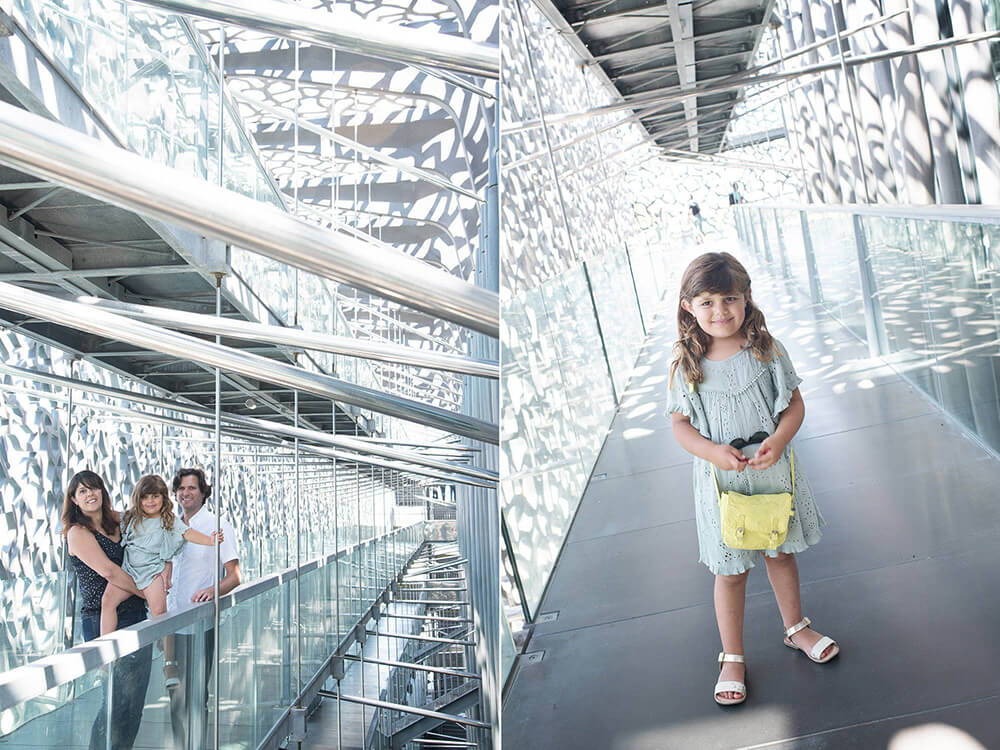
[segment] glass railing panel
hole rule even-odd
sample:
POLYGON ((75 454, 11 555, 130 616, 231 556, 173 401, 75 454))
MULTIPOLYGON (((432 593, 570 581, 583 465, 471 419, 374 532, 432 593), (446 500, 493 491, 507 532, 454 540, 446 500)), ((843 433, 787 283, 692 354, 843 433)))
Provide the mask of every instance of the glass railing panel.
POLYGON ((865 216, 862 220, 869 249, 872 274, 878 294, 885 342, 887 350, 884 354, 893 365, 905 372, 912 382, 933 398, 938 398, 937 383, 932 368, 936 334, 926 306, 927 287, 924 275, 924 263, 915 232, 917 228, 911 218, 865 216))
POLYGON ((800 214, 796 210, 775 208, 772 212, 776 238, 780 238, 782 245, 788 274, 802 289, 809 289, 809 270, 806 257, 806 249, 802 232, 800 214))
POLYGON ((843 213, 810 212, 808 216, 808 226, 817 260, 817 264, 823 291, 824 302, 830 311, 861 340, 867 340, 864 316, 864 303, 862 297, 853 222, 850 216, 843 213))
MULTIPOLYGON (((297 658, 295 581, 291 580, 224 611, 220 618, 221 646, 219 650, 219 717, 221 746, 233 748, 255 748, 297 694, 296 672, 297 658)), ((208 716, 210 722, 214 720, 214 704, 210 702, 208 716)))
POLYGON ((1000 447, 1000 424, 998 420, 998 397, 997 346, 998 316, 995 300, 998 291, 991 253, 993 236, 980 225, 960 222, 919 222, 915 229, 921 253, 926 289, 927 314, 934 331, 933 361, 928 363, 936 383, 939 401, 948 412, 994 447, 1000 447))
MULTIPOLYGON (((93 669, 76 679, 4 712, 0 717, 0 726, 5 732, 1 745, 13 747, 49 748, 84 747, 137 747, 166 750, 175 747, 175 738, 187 734, 199 740, 190 747, 206 746, 207 718, 205 709, 208 692, 205 667, 207 657, 203 629, 194 624, 119 658, 106 667, 93 669), (180 686, 170 689, 166 687, 165 650, 179 666, 171 675, 179 678, 180 686), (35 714, 35 718, 9 731, 15 714, 28 715, 35 714)), ((128 630, 119 635, 126 647, 130 642, 128 630)))
POLYGON ((660 247, 638 246, 630 242, 629 247, 629 258, 631 265, 631 280, 634 284, 644 321, 648 327, 659 304, 662 291, 657 282, 657 256, 663 253, 660 247))
MULTIPOLYGON (((962 215, 949 219, 950 208, 904 209, 881 214, 877 207, 854 210, 807 210, 808 228, 814 251, 825 308, 866 343, 871 331, 870 349, 879 353, 899 372, 995 450, 1000 451, 1000 365, 997 357, 1000 316, 996 301, 1000 293, 997 270, 1000 261, 995 252, 1000 240, 1000 218, 987 208, 967 207, 953 209, 962 215), (862 291, 862 281, 872 286, 870 299, 862 291)), ((802 240, 801 227, 795 232, 794 210, 778 208, 783 215, 792 276, 805 291, 812 280, 804 275, 792 249, 802 240)), ((746 210, 759 221, 774 209, 756 206, 746 210)))
POLYGON ((614 408, 607 368, 600 361, 601 344, 582 267, 577 267, 537 288, 505 301, 502 306, 501 357, 505 364, 501 385, 503 403, 507 404, 501 424, 503 509, 529 607, 536 606, 601 445, 614 408))
POLYGON ((94 669, 72 682, 56 687, 39 696, 0 713, 0 744, 26 748, 71 746, 81 738, 106 737, 107 717, 105 707, 109 672, 102 669, 94 669))
POLYGON ((617 394, 622 394, 631 375, 643 338, 643 331, 637 300, 627 257, 623 247, 587 262, 591 288, 601 327, 605 347, 617 394))

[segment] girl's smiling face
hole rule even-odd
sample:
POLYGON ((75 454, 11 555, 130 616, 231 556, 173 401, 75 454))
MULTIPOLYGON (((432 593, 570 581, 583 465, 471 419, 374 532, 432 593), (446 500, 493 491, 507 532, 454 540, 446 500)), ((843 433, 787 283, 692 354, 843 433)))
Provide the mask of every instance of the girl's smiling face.
POLYGON ((78 506, 83 513, 90 514, 100 511, 102 504, 103 496, 101 490, 88 487, 81 483, 76 489, 72 497, 73 502, 78 506))
POLYGON ((712 338, 727 338, 740 334, 746 315, 747 294, 732 291, 725 294, 710 292, 704 292, 689 300, 681 300, 682 307, 694 316, 700 328, 712 338))
POLYGON ((148 517, 153 517, 159 515, 163 505, 164 499, 159 493, 154 494, 147 494, 142 496, 140 501, 143 512, 148 517))

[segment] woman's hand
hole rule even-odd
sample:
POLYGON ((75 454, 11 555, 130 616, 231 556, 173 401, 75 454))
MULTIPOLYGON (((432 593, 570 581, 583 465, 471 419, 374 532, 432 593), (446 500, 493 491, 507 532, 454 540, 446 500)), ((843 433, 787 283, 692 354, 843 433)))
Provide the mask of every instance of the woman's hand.
POLYGON ((721 445, 717 444, 713 450, 710 460, 715 466, 721 469, 731 471, 742 471, 748 463, 749 459, 739 450, 729 445, 721 445))
POLYGON ((761 470, 766 469, 775 464, 780 458, 787 444, 782 441, 773 434, 761 443, 754 457, 748 461, 749 467, 756 470, 761 470))

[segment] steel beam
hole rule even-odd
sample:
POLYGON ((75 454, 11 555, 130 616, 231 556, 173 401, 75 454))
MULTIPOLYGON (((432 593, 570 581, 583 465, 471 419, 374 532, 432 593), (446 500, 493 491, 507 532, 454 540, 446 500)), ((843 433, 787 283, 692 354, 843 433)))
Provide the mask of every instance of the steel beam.
POLYGON ((288 264, 469 327, 494 337, 499 333, 499 298, 496 293, 484 290, 380 243, 333 233, 295 217, 277 207, 266 205, 92 138, 8 104, 0 103, 0 162, 46 178, 123 207, 259 253, 288 264))
POLYGON ((131 0, 136 3, 175 13, 185 14, 268 33, 277 36, 368 56, 410 64, 420 64, 495 79, 499 77, 499 50, 497 46, 447 34, 429 32, 397 25, 380 23, 340 10, 336 13, 308 9, 276 0, 131 0))
POLYGON ((480 728, 489 729, 491 725, 481 721, 469 719, 461 716, 423 709, 403 704, 394 703, 350 695, 341 694, 331 691, 319 690, 318 694, 324 697, 370 706, 442 720, 480 728))
MULTIPOLYGON (((692 91, 677 92, 666 95, 656 95, 579 111, 546 115, 545 120, 548 125, 564 124, 578 120, 602 116, 624 110, 635 109, 639 107, 680 103, 689 98, 739 90, 750 86, 794 79, 804 76, 840 69, 841 62, 838 60, 793 68, 779 73, 758 75, 756 68, 718 79, 710 85, 698 86, 692 91)), ((924 51, 985 42, 1000 38, 1000 31, 987 31, 930 43, 855 55, 844 59, 843 63, 848 67, 907 57, 924 51)), ((507 134, 535 129, 542 127, 541 120, 505 124, 502 131, 507 134)))
POLYGON ((235 99, 286 122, 295 124, 298 128, 330 140, 372 160, 450 191, 456 192, 479 202, 485 201, 474 192, 466 189, 431 171, 410 165, 401 160, 386 155, 376 149, 341 135, 330 129, 318 126, 305 119, 297 118, 294 111, 271 105, 259 99, 232 91, 231 96, 235 99))
POLYGON ((0 307, 138 346, 175 355, 182 359, 218 367, 250 377, 308 392, 327 398, 490 443, 498 443, 498 426, 398 396, 383 393, 335 378, 202 340, 196 337, 167 330, 89 306, 57 299, 12 285, 0 282, 0 307))
POLYGON ((152 324, 178 330, 281 345, 412 366, 479 376, 495 379, 499 378, 499 364, 383 342, 365 341, 346 336, 338 336, 318 332, 168 309, 99 299, 94 297, 78 297, 77 302, 107 310, 152 324))

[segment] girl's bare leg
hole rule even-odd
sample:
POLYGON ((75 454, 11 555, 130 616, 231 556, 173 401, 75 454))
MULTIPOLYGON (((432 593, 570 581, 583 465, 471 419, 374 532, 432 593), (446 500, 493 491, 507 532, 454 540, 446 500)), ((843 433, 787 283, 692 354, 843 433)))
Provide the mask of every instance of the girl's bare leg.
POLYGON ((102 636, 112 632, 116 630, 118 625, 117 611, 117 606, 122 603, 131 596, 131 593, 112 584, 108 583, 103 594, 101 608, 100 632, 102 636))
MULTIPOLYGON (((166 613, 166 598, 167 594, 162 573, 154 577, 153 582, 143 590, 149 605, 150 615, 154 617, 166 613)), ((168 687, 176 686, 177 671, 174 659, 174 643, 173 636, 167 636, 160 640, 164 655, 164 675, 168 687)))
MULTIPOLYGON (((786 629, 802 620, 799 577, 795 555, 782 553, 776 558, 764 556, 768 577, 776 598, 783 624, 786 629)), ((809 651, 822 636, 809 628, 805 628, 794 635, 791 640, 798 646, 809 651)), ((830 645, 824 651, 819 658, 825 658, 834 647, 830 645)))
MULTIPOLYGON (((714 590, 714 603, 723 651, 730 654, 744 654, 743 635, 746 584, 748 572, 728 576, 716 575, 714 590)), ((727 662, 722 665, 720 680, 733 680, 743 682, 745 678, 745 665, 741 663, 727 662)), ((738 693, 728 691, 720 694, 724 698, 736 699, 740 697, 738 693)))
POLYGON ((148 603, 151 617, 166 613, 166 592, 163 583, 162 575, 159 574, 153 578, 153 582, 142 591, 148 603))

